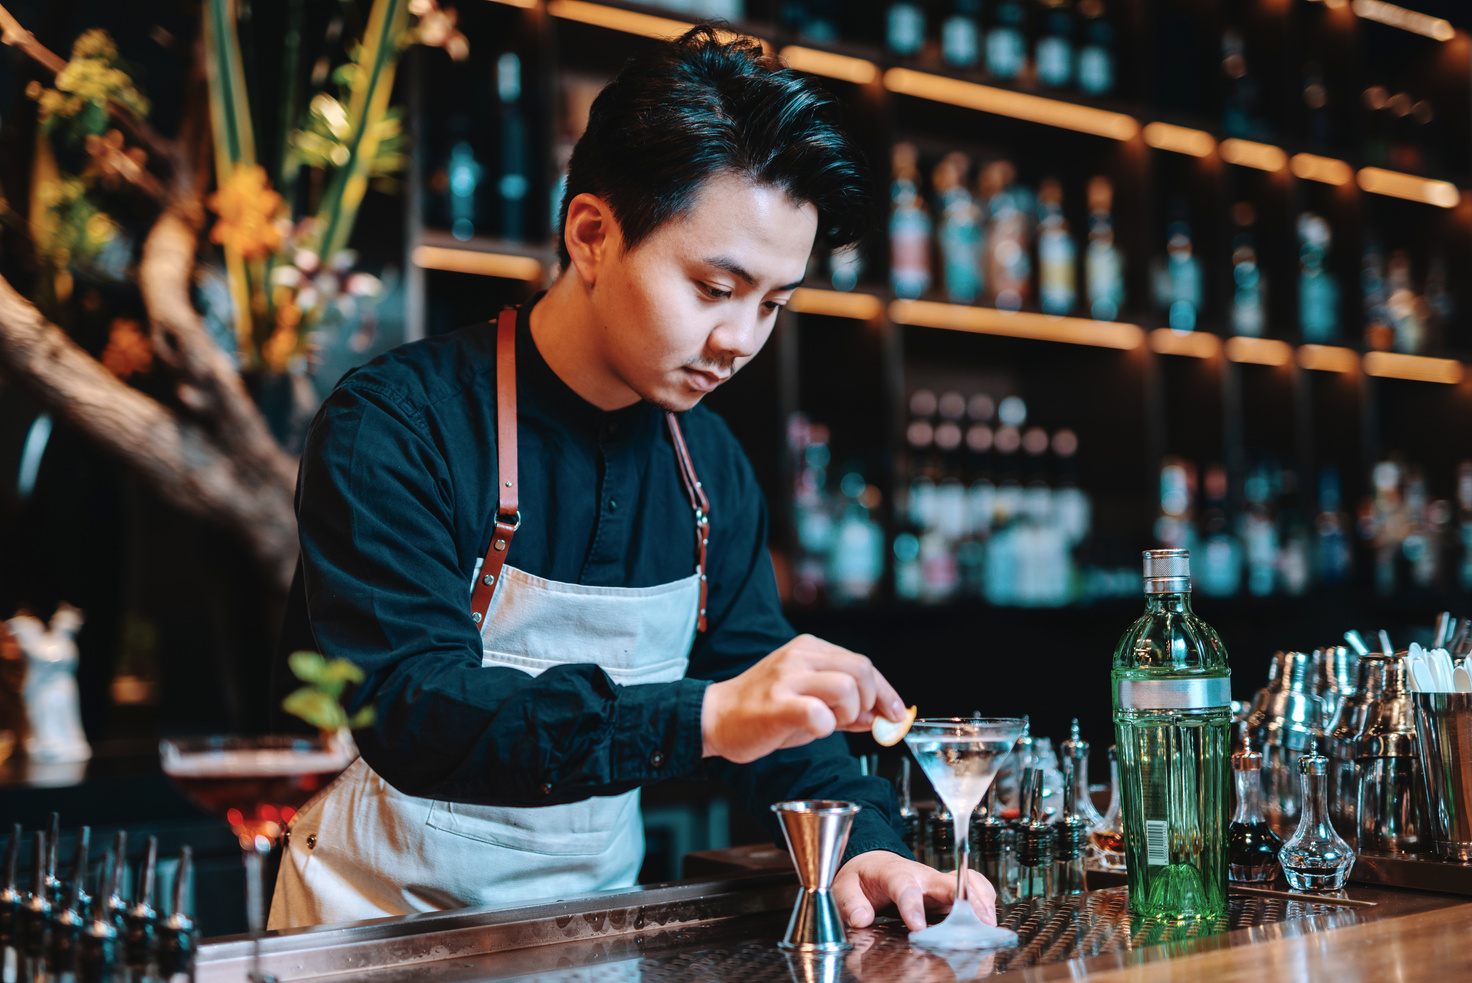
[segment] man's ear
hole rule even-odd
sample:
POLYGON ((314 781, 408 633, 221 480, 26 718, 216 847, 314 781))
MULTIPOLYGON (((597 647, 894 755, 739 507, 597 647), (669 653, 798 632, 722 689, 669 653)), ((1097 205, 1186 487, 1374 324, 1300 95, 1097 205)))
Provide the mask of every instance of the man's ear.
POLYGON ((594 288, 600 269, 617 254, 622 242, 621 233, 609 207, 602 199, 590 193, 580 193, 568 203, 563 234, 571 265, 588 290, 594 288))

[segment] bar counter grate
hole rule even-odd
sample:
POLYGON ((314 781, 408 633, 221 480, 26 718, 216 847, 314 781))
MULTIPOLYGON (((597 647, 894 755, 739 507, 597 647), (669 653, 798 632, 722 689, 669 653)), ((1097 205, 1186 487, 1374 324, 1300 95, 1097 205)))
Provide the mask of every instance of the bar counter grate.
POLYGON ((1001 923, 1019 933, 1019 946, 987 954, 966 953, 940 954, 911 947, 900 922, 887 920, 867 929, 848 930, 853 950, 826 958, 785 953, 773 945, 786 920, 765 916, 741 926, 731 925, 681 931, 628 957, 567 964, 528 974, 478 976, 522 983, 775 983, 947 983, 970 980, 1016 970, 1150 946, 1192 943, 1199 939, 1241 929, 1268 929, 1276 935, 1294 935, 1366 921, 1361 909, 1328 904, 1251 896, 1231 896, 1228 917, 1179 923, 1155 919, 1132 919, 1126 909, 1127 896, 1124 888, 1111 888, 1078 897, 1003 906, 1001 923))

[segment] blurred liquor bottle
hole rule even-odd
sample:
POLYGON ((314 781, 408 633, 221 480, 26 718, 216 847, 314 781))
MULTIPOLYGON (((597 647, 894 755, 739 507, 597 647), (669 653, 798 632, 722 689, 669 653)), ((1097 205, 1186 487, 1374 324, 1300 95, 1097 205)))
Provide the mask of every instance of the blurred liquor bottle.
POLYGON ((1267 307, 1265 277, 1258 259, 1255 232, 1256 210, 1250 202, 1242 201, 1233 206, 1233 217, 1237 230, 1232 242, 1233 287, 1232 326, 1234 334, 1252 337, 1262 337, 1266 332, 1267 307))
POLYGON ((995 79, 1010 81, 1021 78, 1027 70, 1026 9, 1020 0, 997 0, 990 6, 991 14, 984 38, 984 46, 987 72, 995 79))
POLYGON ((981 61, 981 31, 980 26, 981 0, 949 0, 947 14, 941 25, 941 54, 943 63, 950 67, 964 69, 975 68, 981 61))
POLYGON ((515 52, 505 52, 497 58, 496 87, 500 109, 501 138, 500 143, 500 173, 496 184, 500 216, 500 234, 509 241, 521 241, 526 237, 527 201, 529 188, 528 169, 529 142, 523 103, 522 71, 521 60, 515 52))
POLYGON ((1044 88, 1063 89, 1072 86, 1075 76, 1075 17, 1072 0, 1040 0, 1042 8, 1039 19, 1040 29, 1034 51, 1037 82, 1044 88))
POLYGON ((1090 313, 1094 319, 1112 321, 1118 317, 1125 298, 1122 251, 1115 245, 1114 226, 1112 217, 1113 187, 1109 180, 1101 175, 1091 179, 1088 186, 1088 199, 1090 212, 1088 245, 1085 257, 1085 277, 1090 313))
POLYGON ((1039 298, 1041 309, 1045 314, 1066 315, 1072 312, 1077 298, 1076 279, 1077 249, 1064 214, 1062 185, 1055 178, 1047 178, 1040 184, 1038 196, 1038 234, 1039 298))
POLYGON ((970 168, 970 158, 962 152, 952 152, 943 157, 933 172, 932 181, 939 221, 938 239, 943 286, 948 300, 963 304, 973 304, 983 289, 982 252, 984 233, 979 210, 967 186, 970 168))
POLYGON ((1332 239, 1330 227, 1324 218, 1312 212, 1300 214, 1297 222, 1300 267, 1299 294, 1300 329, 1304 343, 1335 344, 1339 339, 1339 290, 1337 280, 1329 269, 1328 257, 1332 239))
POLYGON ((984 279, 988 298, 997 309, 1016 311, 1022 308, 1031 294, 1031 245, 1034 218, 1033 195, 1025 188, 1015 183, 1016 171, 1010 161, 1000 160, 985 166, 979 180, 979 188, 986 205, 988 220, 984 249, 985 263, 984 279))
POLYGON ((918 0, 900 0, 889 4, 886 18, 885 31, 886 47, 890 54, 901 59, 917 59, 923 53, 926 37, 926 18, 924 4, 918 0))
POLYGON ((1078 87, 1085 95, 1104 96, 1113 93, 1116 83, 1115 56, 1115 29, 1107 14, 1103 0, 1080 0, 1078 12, 1083 19, 1082 41, 1077 60, 1078 87))
POLYGON ((909 299, 919 298, 929 287, 931 282, 931 220, 919 190, 918 152, 913 144, 899 143, 892 148, 892 171, 890 224, 891 286, 897 296, 909 299))

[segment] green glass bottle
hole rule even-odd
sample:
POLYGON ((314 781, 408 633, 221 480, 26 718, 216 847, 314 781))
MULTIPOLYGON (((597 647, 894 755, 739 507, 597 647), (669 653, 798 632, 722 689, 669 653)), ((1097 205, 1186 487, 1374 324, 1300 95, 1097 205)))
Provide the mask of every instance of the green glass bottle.
POLYGON ((1133 914, 1171 918, 1219 917, 1227 915, 1227 830, 1230 818, 1230 684, 1226 650, 1216 632, 1192 612, 1188 550, 1155 550, 1144 552, 1145 613, 1123 634, 1114 654, 1112 686, 1130 909, 1133 914))

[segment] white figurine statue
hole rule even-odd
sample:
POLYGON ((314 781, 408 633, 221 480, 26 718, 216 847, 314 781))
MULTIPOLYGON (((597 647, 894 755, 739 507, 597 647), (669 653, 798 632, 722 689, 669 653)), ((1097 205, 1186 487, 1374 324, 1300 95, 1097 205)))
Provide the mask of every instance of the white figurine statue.
POLYGON ((29 615, 18 615, 5 623, 26 656, 28 668, 24 691, 24 698, 32 729, 26 744, 26 752, 31 761, 39 763, 76 762, 89 760, 92 753, 81 724, 79 693, 75 678, 78 656, 75 637, 83 622, 81 611, 63 601, 54 613, 48 630, 39 619, 29 615))

